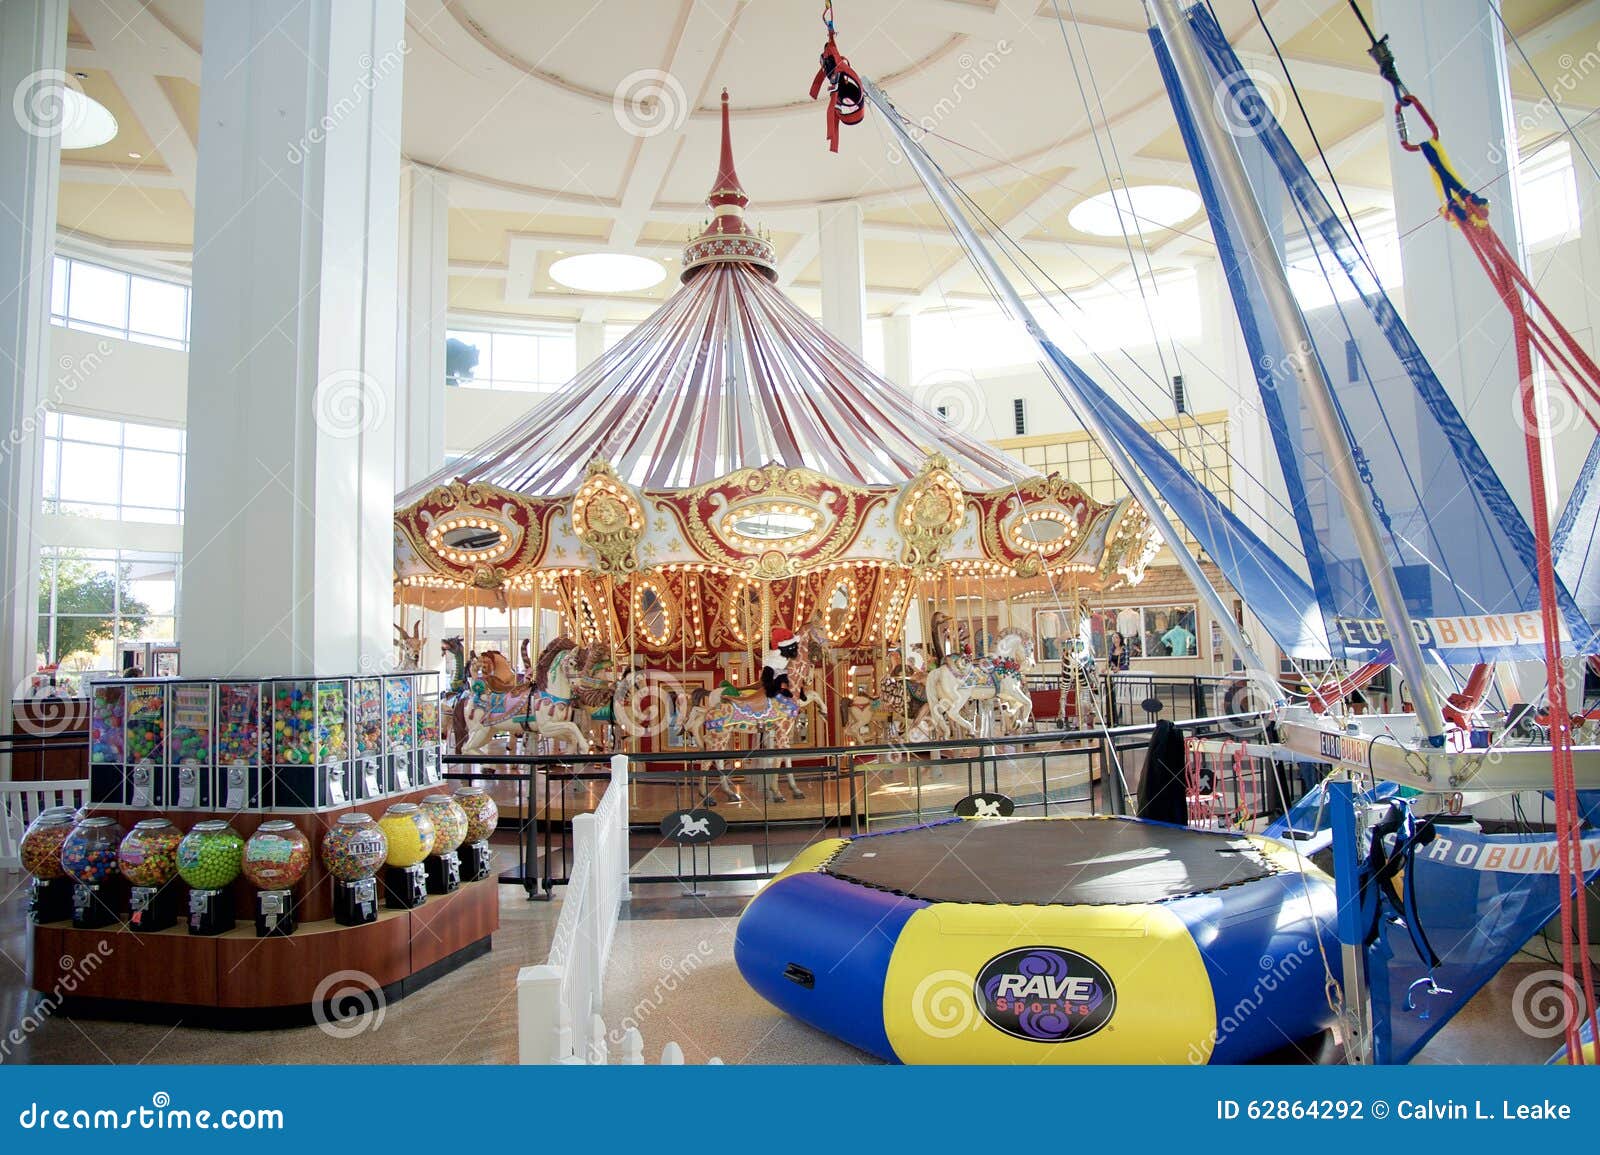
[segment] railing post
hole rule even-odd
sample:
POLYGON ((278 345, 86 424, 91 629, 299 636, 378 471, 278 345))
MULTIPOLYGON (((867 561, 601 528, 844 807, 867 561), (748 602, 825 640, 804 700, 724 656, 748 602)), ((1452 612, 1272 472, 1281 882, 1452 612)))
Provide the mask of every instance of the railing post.
POLYGON ((626 754, 616 754, 611 758, 610 769, 611 775, 610 790, 615 792, 617 797, 617 865, 619 884, 619 901, 631 900, 630 873, 631 869, 630 836, 631 818, 630 799, 629 762, 626 754))
POLYGON ((516 980, 518 1059, 519 1065, 543 1065, 561 1062, 565 1057, 562 1042, 562 974, 559 968, 545 964, 521 967, 516 980))

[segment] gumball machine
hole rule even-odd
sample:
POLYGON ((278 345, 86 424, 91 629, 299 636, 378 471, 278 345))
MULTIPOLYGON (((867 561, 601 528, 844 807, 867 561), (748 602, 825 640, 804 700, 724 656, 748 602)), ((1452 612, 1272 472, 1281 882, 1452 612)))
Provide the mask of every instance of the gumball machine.
POLYGON ((499 816, 496 801, 480 786, 460 786, 454 793, 454 798, 466 815, 468 824, 463 844, 458 851, 461 862, 461 876, 464 881, 479 881, 489 877, 492 863, 492 854, 488 841, 497 826, 499 816))
POLYGON ((75 883, 62 866, 61 847, 75 824, 75 811, 70 807, 51 807, 41 811, 27 827, 19 847, 22 869, 31 876, 28 907, 30 918, 37 923, 65 921, 73 916, 73 895, 75 883))
POLYGON ((65 873, 74 880, 72 920, 74 926, 81 929, 99 928, 117 922, 115 895, 111 892, 119 886, 118 849, 124 831, 113 818, 102 816, 80 818, 61 844, 60 862, 65 873))
POLYGON ((427 891, 431 894, 449 894, 459 889, 461 878, 461 863, 457 849, 463 842, 467 833, 468 823, 466 812, 449 794, 434 794, 424 797, 420 809, 431 821, 435 829, 435 837, 432 851, 424 861, 427 891))
POLYGON ((387 839, 386 868, 384 874, 385 905, 391 908, 407 909, 424 905, 428 891, 424 861, 432 851, 436 835, 434 823, 417 804, 402 802, 390 806, 379 823, 387 839))
POLYGON ((236 922, 231 885, 241 873, 244 841, 227 821, 213 819, 197 823, 180 841, 177 851, 178 873, 191 886, 188 925, 191 935, 216 935, 232 929, 236 922))
POLYGON ((379 823, 366 813, 357 812, 341 815, 336 825, 324 834, 321 844, 322 864, 333 880, 333 905, 335 921, 344 926, 354 926, 375 921, 377 916, 377 873, 384 865, 388 852, 387 838, 379 823))
POLYGON ((270 820, 262 824, 244 845, 242 867, 245 876, 257 889, 255 919, 257 937, 292 934, 297 926, 293 888, 300 882, 309 866, 311 850, 309 839, 294 823, 286 820, 270 820))
POLYGON ((138 821, 122 841, 118 851, 118 864, 120 872, 130 885, 129 899, 130 925, 133 930, 151 932, 166 929, 176 924, 178 907, 178 888, 171 884, 178 874, 177 852, 182 836, 173 823, 164 818, 151 818, 138 821))

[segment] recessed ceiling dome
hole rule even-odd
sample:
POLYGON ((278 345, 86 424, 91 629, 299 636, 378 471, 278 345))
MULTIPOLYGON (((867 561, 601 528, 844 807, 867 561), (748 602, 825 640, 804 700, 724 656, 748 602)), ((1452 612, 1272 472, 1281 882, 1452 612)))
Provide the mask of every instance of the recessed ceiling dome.
POLYGON ((1127 233, 1174 227, 1192 218, 1201 209, 1201 200, 1193 190, 1171 185, 1144 185, 1106 191, 1081 201, 1069 212, 1068 223, 1075 230, 1093 236, 1120 237, 1127 233))

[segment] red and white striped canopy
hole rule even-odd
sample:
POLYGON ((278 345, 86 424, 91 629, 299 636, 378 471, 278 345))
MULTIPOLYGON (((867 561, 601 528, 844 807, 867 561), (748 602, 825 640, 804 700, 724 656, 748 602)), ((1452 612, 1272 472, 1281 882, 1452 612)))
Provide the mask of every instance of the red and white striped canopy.
POLYGON ((741 262, 709 263, 645 322, 555 394, 497 437, 401 496, 401 507, 454 478, 485 483, 531 498, 569 494, 581 483, 587 464, 598 457, 610 463, 623 480, 640 489, 690 489, 743 468, 776 464, 808 468, 839 481, 865 486, 899 486, 914 478, 931 453, 944 453, 964 489, 989 491, 1032 475, 1023 465, 959 431, 881 377, 794 304, 755 267, 741 262))

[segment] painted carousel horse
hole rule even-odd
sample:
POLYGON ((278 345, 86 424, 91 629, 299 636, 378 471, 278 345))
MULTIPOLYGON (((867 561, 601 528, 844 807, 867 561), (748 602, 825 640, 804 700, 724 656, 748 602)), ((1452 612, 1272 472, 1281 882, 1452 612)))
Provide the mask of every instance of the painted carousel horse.
MULTIPOLYGON (((799 658, 791 660, 785 676, 789 691, 768 697, 758 686, 742 692, 727 686, 714 692, 698 687, 691 695, 682 730, 704 751, 727 752, 738 734, 750 735, 753 750, 790 750, 800 725, 801 707, 822 703, 808 688, 809 663, 799 658)), ((717 764, 720 779, 719 785, 732 801, 743 801, 729 777, 725 761, 718 759, 717 764)), ((786 802, 774 775, 765 777, 768 800, 786 802)), ((805 798, 791 768, 785 776, 794 800, 805 798)), ((778 763, 786 769, 792 765, 787 755, 778 763)), ((708 791, 705 802, 715 806, 715 798, 708 791)))
POLYGON ((546 649, 555 649, 560 641, 567 643, 547 659, 541 654, 540 669, 544 678, 521 683, 505 654, 492 650, 476 656, 464 715, 469 736, 460 748, 462 753, 483 753, 496 733, 519 737, 527 735, 571 746, 580 753, 588 753, 591 747, 587 735, 572 719, 572 699, 569 682, 560 657, 576 648, 570 639, 557 639, 546 649))
POLYGON ((1010 716, 1011 724, 1019 728, 1031 721, 1032 702, 1024 687, 1022 677, 1025 671, 1034 665, 1032 637, 1025 631, 1013 627, 1003 631, 995 639, 995 657, 975 660, 956 653, 942 653, 938 628, 943 614, 935 614, 935 651, 939 662, 927 675, 926 687, 930 713, 940 727, 959 728, 971 736, 979 736, 979 726, 964 715, 968 703, 977 703, 980 709, 999 707, 1010 716))
POLYGON ((466 708, 471 698, 468 671, 469 662, 462 636, 444 638, 441 642, 441 648, 451 665, 450 678, 442 697, 441 708, 448 721, 448 731, 453 749, 458 753, 467 739, 466 708))

